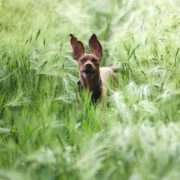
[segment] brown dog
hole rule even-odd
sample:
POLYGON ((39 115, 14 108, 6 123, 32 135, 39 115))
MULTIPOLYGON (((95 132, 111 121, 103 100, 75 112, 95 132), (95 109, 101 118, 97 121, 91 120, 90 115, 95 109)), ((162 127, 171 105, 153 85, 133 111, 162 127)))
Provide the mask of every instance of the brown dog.
POLYGON ((79 77, 78 86, 79 92, 81 89, 85 89, 92 93, 92 101, 95 102, 101 98, 106 96, 106 93, 105 86, 110 76, 111 77, 115 80, 115 77, 112 75, 116 72, 118 72, 118 68, 108 67, 99 67, 100 63, 100 61, 103 55, 102 51, 102 47, 95 34, 92 35, 89 41, 89 46, 91 50, 92 54, 87 54, 85 53, 85 49, 82 42, 77 40, 78 39, 71 34, 70 35, 71 37, 70 42, 73 50, 72 55, 75 60, 77 60, 79 68, 79 77))

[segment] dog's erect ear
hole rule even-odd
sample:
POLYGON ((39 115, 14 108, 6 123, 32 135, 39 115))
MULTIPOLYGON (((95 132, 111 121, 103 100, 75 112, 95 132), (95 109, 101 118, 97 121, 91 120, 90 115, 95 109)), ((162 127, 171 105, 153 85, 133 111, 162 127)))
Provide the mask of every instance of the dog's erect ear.
POLYGON ((93 34, 90 39, 89 41, 89 45, 92 52, 94 54, 100 59, 101 59, 103 55, 102 51, 102 47, 95 34, 93 34))
POLYGON ((71 33, 70 35, 71 39, 70 40, 71 45, 73 50, 72 55, 74 59, 79 60, 79 59, 82 55, 83 54, 85 53, 85 50, 82 42, 77 40, 76 36, 75 38, 71 33))

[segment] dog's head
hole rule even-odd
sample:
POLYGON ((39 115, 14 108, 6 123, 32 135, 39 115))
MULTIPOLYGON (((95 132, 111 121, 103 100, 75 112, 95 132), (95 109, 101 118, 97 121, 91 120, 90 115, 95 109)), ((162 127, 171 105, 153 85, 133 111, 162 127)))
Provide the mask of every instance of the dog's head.
POLYGON ((86 55, 84 46, 82 42, 77 40, 78 39, 71 34, 70 35, 71 37, 70 42, 73 50, 72 55, 75 60, 77 60, 79 68, 80 74, 85 78, 92 78, 99 74, 99 67, 100 61, 102 57, 102 47, 95 34, 93 34, 89 40, 89 46, 91 50, 91 54, 87 54, 86 55))

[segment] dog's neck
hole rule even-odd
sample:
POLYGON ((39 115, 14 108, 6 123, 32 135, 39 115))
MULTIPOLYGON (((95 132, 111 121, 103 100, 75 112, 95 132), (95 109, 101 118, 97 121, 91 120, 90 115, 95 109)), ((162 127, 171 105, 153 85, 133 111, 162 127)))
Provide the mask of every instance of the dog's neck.
POLYGON ((93 92, 96 87, 100 85, 101 85, 101 83, 100 72, 98 72, 94 75, 92 76, 94 77, 89 77, 85 76, 82 74, 79 75, 79 77, 82 87, 90 92, 93 92))
POLYGON ((80 74, 79 77, 80 79, 78 83, 79 89, 79 90, 84 89, 88 90, 91 94, 92 92, 92 98, 93 102, 96 102, 100 97, 102 93, 102 84, 100 76, 100 73, 98 72, 95 77, 91 78, 92 77, 84 77, 84 76, 80 74))

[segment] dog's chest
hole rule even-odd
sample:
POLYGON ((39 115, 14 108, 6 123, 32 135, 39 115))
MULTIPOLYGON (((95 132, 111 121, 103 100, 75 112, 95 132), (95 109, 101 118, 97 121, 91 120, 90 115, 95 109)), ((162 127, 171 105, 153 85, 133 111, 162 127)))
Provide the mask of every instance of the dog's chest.
MULTIPOLYGON (((102 95, 102 84, 100 80, 100 83, 96 86, 95 86, 91 92, 92 94, 91 95, 91 99, 93 103, 95 103, 99 100, 97 99, 100 99, 102 95)), ((77 84, 78 84, 78 91, 80 92, 85 89, 82 85, 80 79, 77 84)))

